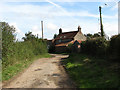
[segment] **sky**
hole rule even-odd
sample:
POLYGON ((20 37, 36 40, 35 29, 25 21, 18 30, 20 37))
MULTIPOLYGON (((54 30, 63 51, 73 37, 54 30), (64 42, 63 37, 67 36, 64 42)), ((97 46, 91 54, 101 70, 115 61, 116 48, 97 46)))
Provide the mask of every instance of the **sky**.
POLYGON ((62 28, 62 31, 65 32, 72 31, 76 31, 79 25, 82 29, 82 33, 85 34, 90 33, 94 34, 95 33, 100 32, 99 10, 99 6, 103 7, 102 8, 102 12, 103 24, 104 32, 110 37, 116 34, 118 34, 118 1, 114 0, 114 2, 111 0, 102 0, 102 2, 100 1, 85 1, 85 2, 78 0, 79 1, 73 0, 68 0, 70 1, 64 0, 65 1, 45 0, 40 1, 38 0, 18 0, 20 1, 14 0, 6 0, 0 3, 0 22, 6 22, 10 24, 8 25, 13 25, 16 29, 16 39, 19 39, 17 40, 22 41, 22 37, 29 31, 30 31, 35 35, 39 34, 38 35, 40 38, 41 36, 41 21, 43 21, 44 34, 44 38, 51 39, 52 39, 55 33, 58 34, 59 32, 59 28, 62 28), (107 5, 104 4, 106 3, 107 5))

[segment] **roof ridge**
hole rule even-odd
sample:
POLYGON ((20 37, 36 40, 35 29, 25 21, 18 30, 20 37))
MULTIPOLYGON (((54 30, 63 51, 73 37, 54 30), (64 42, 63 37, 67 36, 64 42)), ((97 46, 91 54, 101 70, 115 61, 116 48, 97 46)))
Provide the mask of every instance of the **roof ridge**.
POLYGON ((64 32, 60 34, 58 34, 58 36, 54 39, 70 39, 74 37, 79 31, 71 31, 69 32, 64 32))
POLYGON ((79 32, 77 31, 72 31, 68 32, 63 32, 60 34, 68 33, 79 32))

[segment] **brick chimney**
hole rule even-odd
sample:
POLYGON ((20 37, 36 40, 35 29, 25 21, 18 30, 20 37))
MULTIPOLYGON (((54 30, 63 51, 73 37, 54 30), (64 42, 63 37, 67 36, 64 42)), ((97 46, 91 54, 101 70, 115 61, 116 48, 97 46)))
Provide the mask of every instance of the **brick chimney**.
POLYGON ((60 27, 59 32, 60 35, 62 33, 62 29, 60 27))
POLYGON ((81 28, 82 27, 78 26, 78 30, 81 34, 81 28))

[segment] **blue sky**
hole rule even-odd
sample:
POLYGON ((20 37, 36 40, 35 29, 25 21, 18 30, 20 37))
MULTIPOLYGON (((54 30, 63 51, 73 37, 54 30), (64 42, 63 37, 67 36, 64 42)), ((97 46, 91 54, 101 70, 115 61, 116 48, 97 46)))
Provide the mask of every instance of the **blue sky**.
POLYGON ((11 2, 9 1, 9 2, 5 1, 7 2, 0 3, 0 21, 4 21, 9 23, 10 25, 14 25, 16 28, 16 33, 17 35, 16 37, 19 41, 23 37, 26 32, 31 31, 32 31, 34 35, 39 35, 40 38, 41 36, 41 27, 40 23, 42 19, 44 23, 44 38, 51 39, 52 39, 54 34, 56 33, 58 34, 59 27, 60 28, 62 28, 63 32, 72 31, 78 30, 77 29, 78 25, 80 25, 82 29, 83 34, 90 33, 95 33, 100 32, 99 19, 99 6, 102 6, 102 10, 103 22, 104 30, 107 35, 110 36, 114 35, 118 33, 118 3, 116 2, 72 2, 54 2, 50 0, 46 0, 45 2, 33 2, 35 1, 29 2, 11 2), (107 5, 104 4, 107 3, 107 5))

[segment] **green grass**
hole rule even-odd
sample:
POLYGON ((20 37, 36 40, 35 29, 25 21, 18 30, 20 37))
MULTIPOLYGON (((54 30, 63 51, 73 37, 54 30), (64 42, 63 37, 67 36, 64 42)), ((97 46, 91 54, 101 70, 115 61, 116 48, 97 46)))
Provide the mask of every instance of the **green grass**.
POLYGON ((2 71, 2 81, 9 80, 10 79, 17 74, 29 66, 33 61, 38 59, 39 58, 48 58, 52 56, 50 55, 47 53, 48 54, 44 54, 36 56, 30 60, 24 60, 20 61, 17 63, 11 66, 9 66, 3 70, 2 71))
POLYGON ((113 88, 120 87, 120 74, 119 76, 120 70, 118 73, 118 71, 120 64, 111 62, 107 60, 103 59, 100 59, 93 57, 81 54, 71 54, 68 59, 67 59, 63 61, 65 65, 67 71, 73 81, 75 81, 77 87, 80 88, 113 88))

